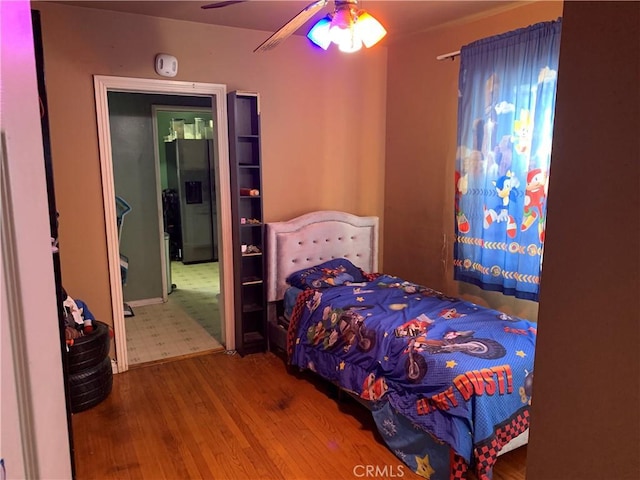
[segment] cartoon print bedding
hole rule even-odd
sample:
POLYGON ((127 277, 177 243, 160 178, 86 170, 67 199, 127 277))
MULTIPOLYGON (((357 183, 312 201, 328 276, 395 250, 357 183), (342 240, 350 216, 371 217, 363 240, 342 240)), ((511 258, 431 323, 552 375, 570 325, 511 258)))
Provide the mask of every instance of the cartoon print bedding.
POLYGON ((350 392, 372 402, 373 415, 379 430, 390 449, 415 472, 429 479, 464 478, 468 468, 473 468, 480 478, 491 478, 492 468, 500 448, 528 428, 536 327, 533 323, 442 294, 434 290, 387 275, 381 275, 371 281, 305 291, 299 295, 289 328, 289 357, 292 364, 312 370, 350 392))

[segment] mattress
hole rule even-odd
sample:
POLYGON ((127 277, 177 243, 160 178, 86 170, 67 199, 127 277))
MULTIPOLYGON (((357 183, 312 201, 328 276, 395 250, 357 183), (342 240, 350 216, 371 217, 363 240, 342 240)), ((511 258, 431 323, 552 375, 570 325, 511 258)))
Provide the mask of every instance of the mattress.
POLYGON ((285 291, 283 302, 284 306, 284 318, 288 323, 290 319, 299 294, 303 291, 296 287, 288 287, 285 291))
POLYGON ((277 313, 274 317, 269 319, 268 326, 268 344, 269 350, 277 350, 286 351, 287 343, 287 333, 293 309, 295 305, 298 295, 303 291, 295 287, 289 287, 285 292, 283 300, 283 311, 277 313))

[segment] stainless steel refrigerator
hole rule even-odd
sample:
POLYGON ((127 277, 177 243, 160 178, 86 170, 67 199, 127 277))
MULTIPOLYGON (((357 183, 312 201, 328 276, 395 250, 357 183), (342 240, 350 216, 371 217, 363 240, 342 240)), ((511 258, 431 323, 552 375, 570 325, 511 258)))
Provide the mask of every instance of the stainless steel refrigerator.
POLYGON ((168 188, 177 193, 179 210, 176 223, 170 226, 165 224, 165 230, 173 238, 169 239, 178 245, 180 259, 185 263, 217 261, 216 200, 213 164, 213 147, 212 140, 177 139, 166 143, 167 181, 168 188))

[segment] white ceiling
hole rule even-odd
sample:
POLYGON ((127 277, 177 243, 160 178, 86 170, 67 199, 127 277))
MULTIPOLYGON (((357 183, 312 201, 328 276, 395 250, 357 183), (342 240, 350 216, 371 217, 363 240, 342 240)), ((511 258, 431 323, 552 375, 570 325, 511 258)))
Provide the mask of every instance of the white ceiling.
MULTIPOLYGON (((309 4, 313 0, 252 0, 220 8, 203 10, 201 6, 217 2, 214 0, 182 0, 180 1, 63 1, 55 2, 78 6, 117 11, 219 25, 274 32, 309 4)), ((458 21, 463 18, 486 13, 490 10, 508 8, 518 3, 528 2, 482 0, 468 1, 449 0, 441 1, 407 0, 360 0, 359 7, 366 10, 380 21, 389 32, 385 41, 391 42, 400 37, 432 28, 441 24, 458 21)), ((304 26, 295 33, 305 35, 310 25, 333 10, 333 1, 304 26)))

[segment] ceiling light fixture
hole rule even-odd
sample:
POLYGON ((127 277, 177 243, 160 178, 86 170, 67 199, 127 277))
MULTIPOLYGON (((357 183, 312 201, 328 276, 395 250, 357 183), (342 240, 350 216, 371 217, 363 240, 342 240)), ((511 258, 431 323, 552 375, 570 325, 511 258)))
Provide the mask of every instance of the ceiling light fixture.
POLYGON ((306 36, 314 43, 326 51, 331 43, 335 43, 341 51, 349 53, 360 50, 363 44, 367 49, 379 42, 387 33, 385 29, 375 18, 365 11, 357 8, 357 0, 339 1, 335 1, 336 8, 334 13, 319 20, 312 28, 306 36))

